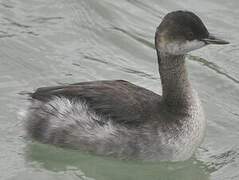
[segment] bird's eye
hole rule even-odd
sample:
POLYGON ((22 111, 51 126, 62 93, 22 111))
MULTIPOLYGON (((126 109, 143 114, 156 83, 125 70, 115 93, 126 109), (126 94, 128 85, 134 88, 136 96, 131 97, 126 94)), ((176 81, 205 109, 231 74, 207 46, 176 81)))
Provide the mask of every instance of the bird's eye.
POLYGON ((187 34, 187 38, 188 40, 192 40, 194 35, 193 32, 188 32, 187 34))

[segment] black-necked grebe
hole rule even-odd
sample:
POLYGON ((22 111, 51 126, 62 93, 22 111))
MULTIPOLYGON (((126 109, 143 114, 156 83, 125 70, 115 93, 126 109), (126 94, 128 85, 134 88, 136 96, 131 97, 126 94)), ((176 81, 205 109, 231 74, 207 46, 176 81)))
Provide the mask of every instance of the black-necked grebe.
POLYGON ((121 158, 132 158, 146 160, 184 160, 189 158, 200 143, 202 141, 205 129, 205 120, 199 98, 189 82, 185 64, 185 54, 190 51, 200 48, 208 44, 227 44, 227 42, 216 38, 210 35, 200 18, 191 12, 185 11, 175 11, 166 15, 157 29, 155 36, 155 45, 157 53, 163 92, 161 96, 151 91, 122 80, 85 82, 65 86, 47 87, 40 88, 31 95, 32 99, 32 103, 28 111, 26 128, 29 136, 41 142, 60 146, 78 149, 101 155, 109 155, 121 158))

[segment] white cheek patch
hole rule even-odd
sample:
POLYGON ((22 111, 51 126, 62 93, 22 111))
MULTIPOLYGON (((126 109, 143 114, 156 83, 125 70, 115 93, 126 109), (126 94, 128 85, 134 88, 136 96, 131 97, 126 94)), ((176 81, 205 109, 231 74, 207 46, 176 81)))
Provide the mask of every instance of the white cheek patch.
POLYGON ((160 51, 163 52, 170 53, 168 54, 180 55, 188 53, 190 51, 198 49, 206 45, 204 42, 196 40, 190 41, 186 40, 188 41, 182 42, 184 43, 177 41, 165 44, 164 47, 160 47, 160 51))

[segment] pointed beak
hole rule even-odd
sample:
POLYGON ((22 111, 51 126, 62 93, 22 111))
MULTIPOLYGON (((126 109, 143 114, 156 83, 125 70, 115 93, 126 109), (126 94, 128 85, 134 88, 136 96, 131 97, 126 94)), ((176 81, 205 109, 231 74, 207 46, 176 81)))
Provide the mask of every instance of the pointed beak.
POLYGON ((229 42, 216 37, 210 34, 209 35, 207 38, 205 38, 201 40, 207 44, 217 44, 221 45, 225 44, 229 44, 229 42))

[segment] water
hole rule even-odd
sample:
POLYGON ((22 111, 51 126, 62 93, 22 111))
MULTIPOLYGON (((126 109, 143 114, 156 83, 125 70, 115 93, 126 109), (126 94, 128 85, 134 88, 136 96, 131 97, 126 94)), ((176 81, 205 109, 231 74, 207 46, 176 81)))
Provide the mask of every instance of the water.
POLYGON ((239 118, 239 59, 239 21, 239 1, 207 0, 196 1, 190 0, 180 0, 176 1, 164 0, 74 0, 26 0, 22 1, 6 0, 0 0, 0 94, 0 179, 7 180, 32 180, 45 179, 54 180, 58 179, 71 180, 75 179, 100 180, 157 180, 239 180, 239 128, 238 124, 239 118), (168 12, 177 9, 185 9, 192 10, 202 18, 210 31, 231 42, 230 45, 209 47, 190 53, 187 61, 191 79, 194 86, 199 92, 208 120, 208 126, 205 140, 193 158, 185 162, 169 163, 171 162, 157 163, 130 161, 123 161, 57 148, 35 143, 28 143, 24 138, 23 122, 17 113, 20 109, 27 106, 26 97, 17 94, 22 91, 31 91, 37 87, 93 80, 112 79, 124 79, 152 90, 161 93, 155 53, 153 46, 155 28, 160 22, 162 17, 168 12))

